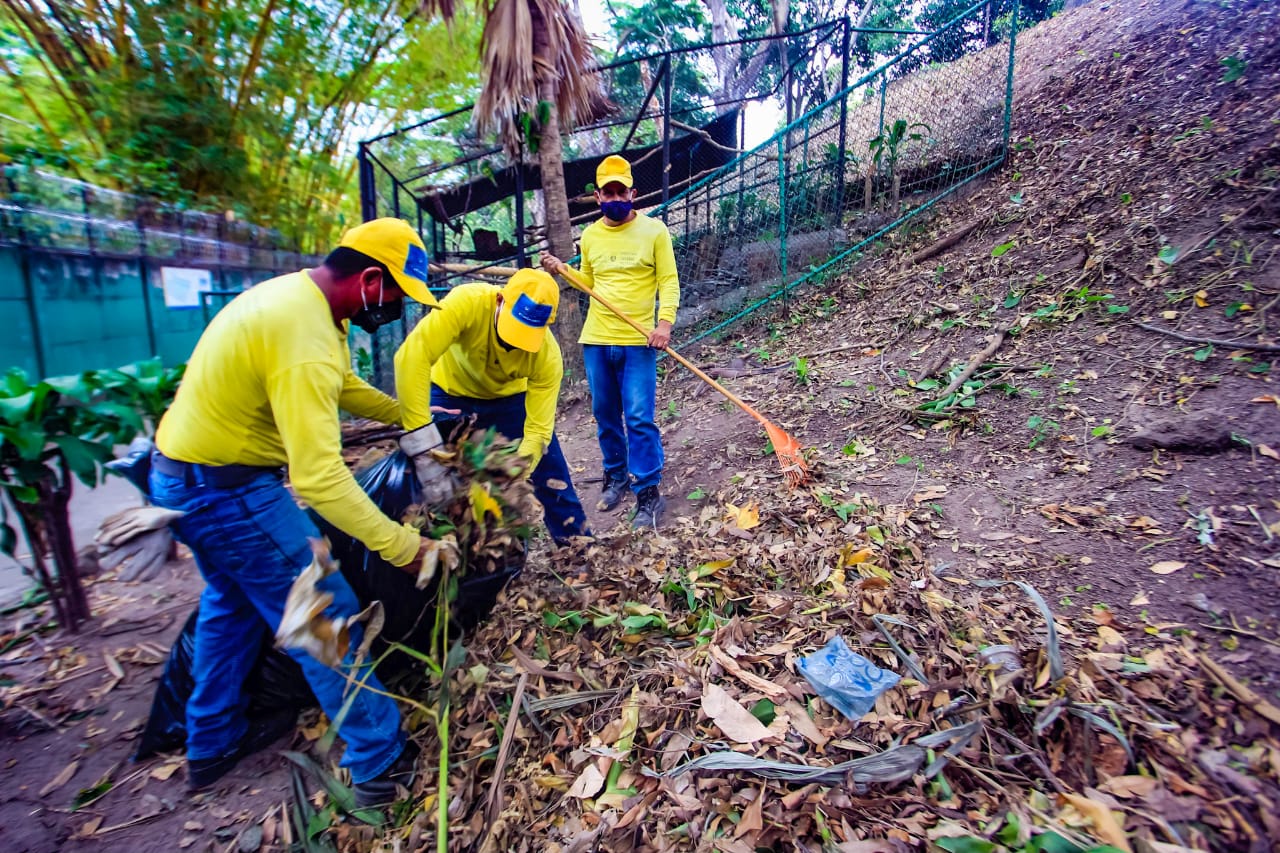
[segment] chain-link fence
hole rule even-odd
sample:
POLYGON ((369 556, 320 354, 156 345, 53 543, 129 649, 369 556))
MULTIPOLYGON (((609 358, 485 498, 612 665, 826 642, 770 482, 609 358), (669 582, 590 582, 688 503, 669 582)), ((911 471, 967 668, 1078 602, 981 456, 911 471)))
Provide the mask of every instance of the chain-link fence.
MULTIPOLYGON (((600 216, 593 198, 595 168, 605 155, 621 152, 632 164, 640 208, 668 222, 674 241, 683 292, 676 342, 695 341, 808 282, 825 277, 857 251, 959 186, 1001 163, 1006 153, 1018 0, 982 0, 931 30, 857 28, 846 18, 785 35, 690 47, 620 60, 599 70, 616 112, 565 136, 564 167, 572 223, 579 229, 600 216), (886 44, 896 51, 886 62, 886 44)), ((522 266, 545 244, 536 156, 526 149, 513 157, 472 133, 470 106, 360 145, 363 216, 398 216, 416 224, 431 250, 433 286, 442 291, 485 265, 522 266)), ((393 353, 422 312, 411 307, 403 324, 358 343, 358 353, 378 384, 389 387, 393 353)))
POLYGON ((291 251, 279 233, 222 216, 158 204, 149 199, 30 169, 10 165, 0 176, 0 305, 7 309, 10 333, 0 344, 0 369, 17 366, 33 376, 57 375, 115 366, 158 355, 168 364, 185 362, 209 319, 225 302, 254 283, 317 263, 317 258, 291 251))
POLYGON ((800 116, 767 141, 719 169, 650 214, 664 218, 672 232, 681 277, 682 303, 677 343, 687 344, 713 333, 762 306, 785 298, 796 286, 826 277, 855 253, 966 182, 1002 163, 1007 147, 1015 18, 1008 19, 1004 36, 991 32, 989 5, 980 3, 932 34, 920 36, 898 56, 852 82, 847 88, 800 116), (921 59, 942 45, 959 50, 980 32, 984 47, 950 62, 924 65, 921 59))

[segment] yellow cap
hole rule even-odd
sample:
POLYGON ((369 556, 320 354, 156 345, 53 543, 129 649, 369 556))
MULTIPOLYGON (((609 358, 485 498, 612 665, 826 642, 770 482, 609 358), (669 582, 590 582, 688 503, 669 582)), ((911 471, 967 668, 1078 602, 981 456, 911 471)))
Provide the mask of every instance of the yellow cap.
POLYGON ((385 217, 366 222, 350 229, 343 236, 339 245, 358 251, 385 265, 390 271, 397 285, 407 296, 424 305, 437 306, 438 302, 427 286, 428 262, 426 249, 419 235, 404 221, 393 217, 385 217))
POLYGON ((497 321, 497 333, 506 343, 522 350, 536 353, 541 349, 548 325, 554 321, 559 301, 559 289, 553 278, 543 270, 521 269, 510 278, 502 290, 503 302, 497 321))
POLYGON ((596 188, 601 189, 611 182, 617 182, 628 188, 634 187, 631 167, 628 161, 619 155, 609 155, 598 165, 596 173, 596 188))

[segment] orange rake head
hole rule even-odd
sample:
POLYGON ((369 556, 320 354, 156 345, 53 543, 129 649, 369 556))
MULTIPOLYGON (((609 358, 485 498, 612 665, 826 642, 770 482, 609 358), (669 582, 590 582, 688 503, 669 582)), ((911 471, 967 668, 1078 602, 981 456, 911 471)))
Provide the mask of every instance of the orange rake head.
POLYGON ((797 487, 807 480, 809 472, 802 454, 802 446, 796 438, 770 422, 764 421, 764 425, 775 452, 782 466, 783 472, 792 488, 797 487))

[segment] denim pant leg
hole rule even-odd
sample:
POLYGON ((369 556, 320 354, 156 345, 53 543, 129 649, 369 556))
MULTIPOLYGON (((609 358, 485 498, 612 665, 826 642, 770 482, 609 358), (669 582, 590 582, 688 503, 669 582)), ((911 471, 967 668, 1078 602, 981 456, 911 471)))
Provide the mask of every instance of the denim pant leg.
MULTIPOLYGON (((545 522, 552 539, 558 543, 572 536, 589 535, 585 511, 572 483, 571 475, 555 432, 531 478, 536 497, 544 509, 545 522), (555 487, 550 482, 554 480, 564 485, 555 487)), ((463 413, 476 415, 476 427, 486 428, 492 427, 509 439, 523 438, 526 413, 526 396, 522 394, 491 400, 485 400, 449 395, 437 386, 432 386, 431 405, 454 409, 461 409, 463 413)))
POLYGON ((632 488, 637 493, 646 487, 658 485, 661 480, 664 458, 660 432, 655 422, 656 376, 657 351, 647 346, 630 346, 623 348, 625 352, 621 383, 622 406, 626 422, 629 468, 633 481, 632 488))
MULTIPOLYGON (((206 725, 220 714, 238 719, 239 732, 243 732, 243 677, 221 682, 223 671, 246 657, 247 637, 256 637, 259 644, 264 625, 274 632, 280 621, 290 585, 312 558, 308 537, 319 535, 314 526, 289 495, 278 478, 268 474, 236 489, 218 489, 194 475, 194 483, 152 472, 150 481, 155 504, 188 512, 175 526, 177 534, 191 549, 215 597, 214 631, 202 631, 204 617, 197 623, 193 697, 188 706, 190 757, 225 755, 237 744, 218 742, 232 730, 225 726, 210 731, 206 725)), ((367 781, 394 763, 404 746, 398 710, 390 698, 360 689, 351 700, 339 732, 348 745, 342 763, 350 768, 355 782, 367 781)), ((348 703, 347 680, 342 672, 325 666, 304 653, 291 651, 327 716, 335 720, 348 703)), ((360 609, 355 594, 340 574, 330 575, 319 586, 335 595, 326 612, 330 617, 355 615, 360 609)), ((359 644, 362 633, 358 625, 351 633, 353 648, 359 644)), ((381 691, 381 684, 371 675, 366 684, 381 691)), ((347 668, 354 663, 350 653, 342 664, 347 668)))
POLYGON ((628 446, 623 418, 623 400, 620 382, 623 360, 622 348, 608 345, 583 345, 584 365, 591 397, 592 413, 597 423, 599 444, 601 449, 604 471, 608 478, 621 480, 628 474, 628 446))

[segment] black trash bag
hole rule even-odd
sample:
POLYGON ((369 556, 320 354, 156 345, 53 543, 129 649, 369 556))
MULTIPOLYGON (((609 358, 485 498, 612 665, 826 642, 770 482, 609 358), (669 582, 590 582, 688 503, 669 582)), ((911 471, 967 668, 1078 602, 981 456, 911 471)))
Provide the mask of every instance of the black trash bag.
MULTIPOLYGON (((317 703, 298 663, 286 653, 274 647, 272 633, 264 623, 261 627, 262 651, 244 683, 249 702, 246 714, 250 723, 250 737, 260 738, 265 729, 281 733, 295 724, 298 712, 317 703)), ((193 657, 195 628, 199 613, 198 605, 187 620, 172 648, 156 690, 148 720, 133 759, 142 760, 158 753, 184 749, 186 739, 185 708, 194 685, 191 672, 193 657)))
MULTIPOLYGON (((434 622, 438 578, 421 591, 415 587, 416 577, 388 563, 357 540, 310 512, 322 535, 330 539, 332 556, 363 607, 375 600, 382 600, 386 622, 372 652, 377 658, 387 642, 395 642, 417 649, 428 649, 434 622)), ((265 744, 292 726, 298 711, 318 704, 299 666, 287 653, 275 648, 272 631, 263 623, 262 651, 244 686, 249 702, 247 711, 250 727, 248 742, 265 744)), ((198 607, 188 619, 172 649, 156 691, 151 711, 134 758, 139 761, 157 753, 182 749, 186 740, 185 707, 193 687, 191 672, 198 607)), ((411 505, 421 502, 421 491, 408 456, 398 451, 361 470, 355 478, 378 507, 391 518, 400 518, 411 505)), ((487 575, 461 578, 450 621, 454 632, 470 631, 488 616, 505 586, 524 570, 525 552, 515 552, 501 570, 487 575)), ((378 669, 378 676, 388 681, 412 662, 408 655, 390 655, 378 669)))
MULTIPOLYGON (((394 642, 420 649, 428 648, 434 623, 438 578, 422 590, 416 589, 416 576, 388 563, 361 543, 312 512, 311 517, 331 545, 331 554, 363 605, 376 599, 383 602, 385 623, 379 638, 381 642, 394 642)), ((397 450, 356 473, 356 479, 378 507, 391 518, 400 518, 412 506, 421 502, 422 496, 412 463, 404 453, 397 450)), ((450 621, 456 629, 467 631, 475 627, 489 615, 501 590, 524 569, 525 554, 522 550, 512 555, 501 571, 486 575, 464 576, 459 582, 450 621)))

